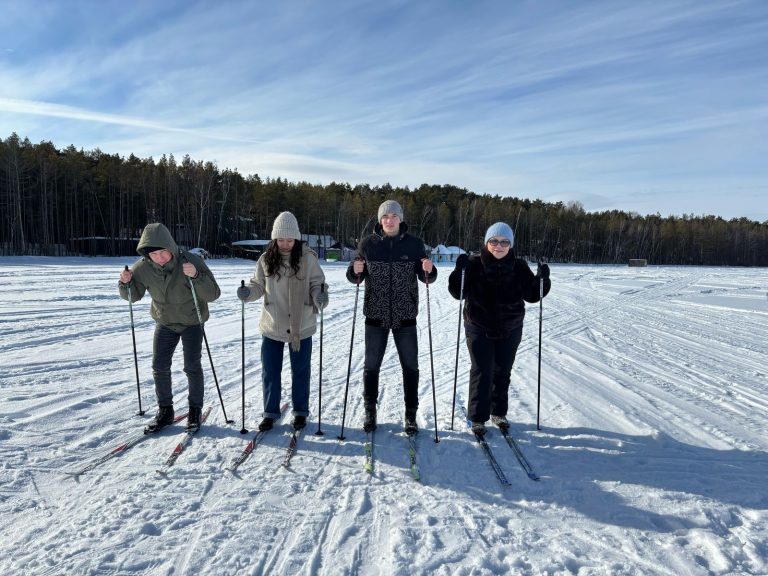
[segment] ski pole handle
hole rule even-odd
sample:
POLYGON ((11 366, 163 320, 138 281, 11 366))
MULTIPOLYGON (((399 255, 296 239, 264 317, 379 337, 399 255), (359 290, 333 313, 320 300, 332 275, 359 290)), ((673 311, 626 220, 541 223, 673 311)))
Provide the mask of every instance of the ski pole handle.
MULTIPOLYGON (((359 285, 362 279, 362 273, 357 273, 356 276, 356 284, 359 285)), ((358 254, 355 258, 355 262, 360 261, 364 262, 365 261, 363 257, 358 254)))

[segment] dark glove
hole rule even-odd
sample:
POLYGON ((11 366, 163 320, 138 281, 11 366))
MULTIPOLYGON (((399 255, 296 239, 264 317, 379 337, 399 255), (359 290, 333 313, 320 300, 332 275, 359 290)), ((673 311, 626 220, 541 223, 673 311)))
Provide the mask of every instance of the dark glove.
POLYGON ((324 309, 328 304, 329 300, 328 293, 324 291, 319 291, 314 297, 314 303, 316 308, 320 310, 324 309))
POLYGON ((466 254, 460 254, 456 261, 456 270, 461 270, 459 271, 466 269, 469 263, 469 256, 466 254))
POLYGON ((545 263, 539 263, 537 270, 537 277, 544 280, 549 279, 550 275, 550 271, 549 266, 545 263))
POLYGON ((243 302, 247 300, 251 293, 251 292, 250 288, 244 285, 241 285, 237 290, 237 297, 243 302))

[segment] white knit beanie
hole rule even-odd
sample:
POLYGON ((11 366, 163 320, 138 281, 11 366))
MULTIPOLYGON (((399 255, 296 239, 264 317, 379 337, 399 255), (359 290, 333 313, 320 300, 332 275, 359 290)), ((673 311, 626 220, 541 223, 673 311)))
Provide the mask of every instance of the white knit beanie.
POLYGON ((484 239, 484 243, 487 243, 492 237, 500 237, 507 238, 510 242, 510 246, 514 246, 514 235, 513 231, 509 225, 503 222, 496 222, 487 229, 484 239))
POLYGON ((271 235, 271 239, 275 240, 279 238, 301 240, 301 235, 298 223, 296 217, 291 213, 287 211, 279 214, 274 221, 271 235))
POLYGON ((401 221, 404 221, 403 210, 399 203, 394 200, 387 200, 380 205, 378 211, 378 218, 379 224, 384 215, 389 214, 394 214, 398 216, 401 221))

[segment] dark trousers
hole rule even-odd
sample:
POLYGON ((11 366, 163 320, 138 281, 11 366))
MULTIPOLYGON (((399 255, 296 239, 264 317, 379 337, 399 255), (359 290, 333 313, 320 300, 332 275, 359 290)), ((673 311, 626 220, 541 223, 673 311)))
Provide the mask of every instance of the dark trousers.
MULTIPOLYGON (((402 370, 405 410, 415 412, 418 408, 418 391, 419 377, 417 327, 415 325, 391 329, 398 354, 402 370)), ((364 386, 363 394, 365 410, 376 410, 378 396, 379 374, 386 348, 390 329, 365 324, 365 356, 363 380, 364 386)))
POLYGON ((470 329, 466 329, 466 340, 471 360, 468 406, 468 418, 474 422, 486 422, 491 415, 506 416, 508 409, 508 394, 511 372, 518 347, 521 341, 523 329, 522 325, 508 337, 501 339, 487 339, 483 334, 470 329))
POLYGON ((153 361, 152 366, 155 385, 155 390, 158 406, 173 406, 173 398, 171 372, 172 360, 176 347, 181 339, 183 350, 184 370, 188 380, 188 402, 190 407, 202 408, 204 396, 204 380, 201 362, 201 357, 203 337, 203 330, 200 325, 190 326, 180 333, 156 323, 153 342, 153 361))
POLYGON ((292 384, 291 388, 293 409, 293 414, 306 417, 309 413, 309 402, 311 367, 312 337, 300 340, 300 348, 298 352, 293 351, 288 344, 262 336, 261 351, 264 417, 280 418, 281 387, 281 376, 285 346, 289 347, 289 358, 291 366, 292 384))

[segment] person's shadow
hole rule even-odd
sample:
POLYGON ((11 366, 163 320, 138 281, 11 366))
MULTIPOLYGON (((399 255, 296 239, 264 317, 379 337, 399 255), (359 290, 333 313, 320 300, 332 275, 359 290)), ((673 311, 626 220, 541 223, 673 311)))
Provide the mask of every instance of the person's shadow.
MULTIPOLYGON (((545 500, 550 499, 601 522, 624 527, 665 532, 702 525, 711 526, 711 518, 682 517, 675 515, 675 510, 689 508, 691 500, 710 500, 752 509, 768 509, 768 453, 760 451, 736 450, 721 450, 682 443, 664 433, 646 436, 636 436, 589 428, 545 428, 538 432, 531 427, 526 431, 516 427, 513 431, 526 455, 542 478, 540 487, 535 487, 536 497, 545 500), (658 503, 666 497, 651 494, 655 489, 669 494, 669 510, 658 509, 658 503), (641 508, 644 501, 649 502, 649 508, 641 508)), ((514 457, 504 456, 505 468, 519 486, 528 480, 523 474, 516 474, 514 457)), ((496 453, 511 452, 497 433, 493 442, 496 453)))

